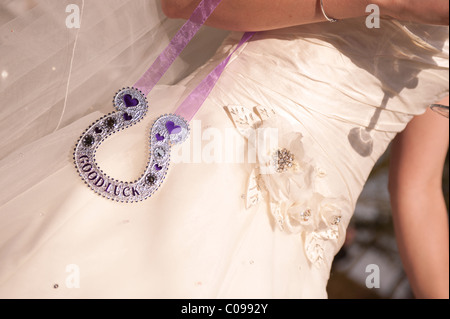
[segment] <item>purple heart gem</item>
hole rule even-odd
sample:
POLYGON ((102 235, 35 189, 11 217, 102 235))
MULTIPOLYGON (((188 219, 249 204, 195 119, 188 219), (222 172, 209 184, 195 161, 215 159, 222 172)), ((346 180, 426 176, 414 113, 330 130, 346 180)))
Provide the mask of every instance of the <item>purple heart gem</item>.
POLYGON ((156 171, 160 171, 164 168, 158 164, 154 164, 156 165, 154 167, 156 171))
POLYGON ((94 130, 96 134, 101 134, 103 132, 101 128, 97 127, 94 129, 94 130))
POLYGON ((127 94, 125 95, 124 95, 123 99, 126 106, 127 107, 133 107, 138 105, 139 103, 138 99, 133 98, 131 95, 127 94))
POLYGON ((124 113, 123 116, 125 121, 129 121, 132 120, 132 115, 131 117, 128 113, 124 113))
POLYGON ((161 135, 160 135, 158 132, 155 136, 158 142, 159 141, 163 141, 165 138, 165 137, 161 135))
POLYGON ((180 133, 182 129, 181 128, 180 126, 176 126, 173 121, 170 121, 166 122, 166 127, 170 135, 171 134, 176 134, 180 133))

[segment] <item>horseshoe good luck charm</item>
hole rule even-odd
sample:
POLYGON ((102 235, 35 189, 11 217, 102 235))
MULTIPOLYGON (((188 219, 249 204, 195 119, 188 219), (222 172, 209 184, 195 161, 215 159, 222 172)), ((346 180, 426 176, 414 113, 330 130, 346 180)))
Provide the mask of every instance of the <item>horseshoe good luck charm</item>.
POLYGON ((93 190, 104 197, 123 202, 134 202, 141 201, 151 196, 161 185, 166 175, 170 162, 170 150, 172 145, 184 142, 189 135, 189 125, 182 117, 172 114, 167 114, 159 117, 152 126, 150 136, 150 154, 146 170, 139 179, 133 182, 127 182, 119 181, 105 174, 99 167, 95 159, 96 152, 100 144, 109 136, 139 122, 145 115, 147 111, 147 100, 139 90, 132 88, 126 88, 117 93, 114 99, 114 103, 117 111, 106 116, 91 125, 81 137, 77 144, 74 154, 75 164, 80 175, 85 182, 93 190))

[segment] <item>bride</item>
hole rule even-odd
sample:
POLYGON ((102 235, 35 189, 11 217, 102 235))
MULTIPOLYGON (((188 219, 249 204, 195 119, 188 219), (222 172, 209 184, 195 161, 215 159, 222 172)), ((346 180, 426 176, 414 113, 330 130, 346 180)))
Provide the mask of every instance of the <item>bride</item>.
POLYGON ((403 131, 412 118, 425 112, 428 106, 448 95, 448 3, 443 1, 356 1, 352 0, 298 1, 223 0, 206 24, 232 33, 205 28, 148 96, 149 112, 140 123, 108 138, 97 150, 96 161, 104 171, 120 180, 134 180, 145 170, 148 153, 148 133, 152 123, 162 114, 172 113, 206 75, 237 47, 243 31, 260 31, 236 51, 192 123, 189 140, 172 148, 173 162, 162 187, 148 199, 137 203, 115 202, 94 194, 80 179, 71 158, 77 139, 90 125, 112 110, 111 101, 118 90, 135 83, 166 45, 182 22, 164 17, 187 19, 200 1, 182 0, 144 1, 78 1, 80 28, 67 27, 67 1, 21 1, 3 3, 0 32, 2 119, 0 165, 2 190, 0 200, 0 297, 11 298, 324 298, 332 260, 342 245, 358 196, 373 166, 397 134, 403 131), (265 156, 251 156, 256 141, 254 133, 277 130, 277 147, 267 146, 265 156), (366 27, 367 4, 377 4, 382 14, 380 28, 366 27), (276 171, 264 173, 268 167, 276 171))

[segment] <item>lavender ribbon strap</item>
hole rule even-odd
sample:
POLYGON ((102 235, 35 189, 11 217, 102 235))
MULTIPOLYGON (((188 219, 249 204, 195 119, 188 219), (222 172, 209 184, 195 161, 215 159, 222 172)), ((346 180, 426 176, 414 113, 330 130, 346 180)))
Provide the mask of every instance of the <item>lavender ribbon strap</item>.
MULTIPOLYGON (((144 95, 148 95, 165 73, 203 25, 222 0, 203 0, 194 11, 190 18, 181 28, 177 33, 163 52, 158 57, 152 65, 135 84, 134 87, 140 90, 144 95)), ((232 55, 246 42, 251 39, 255 32, 249 32, 244 34, 240 42, 233 52, 212 71, 199 85, 184 101, 174 113, 183 117, 189 122, 200 108, 210 93, 230 60, 232 55)))
POLYGON ((181 28, 174 37, 166 48, 154 62, 152 65, 134 85, 134 87, 140 90, 144 95, 148 95, 148 94, 162 77, 191 40, 203 25, 222 0, 203 0, 194 11, 190 18, 181 28))
POLYGON ((255 32, 246 32, 237 46, 228 57, 224 60, 209 74, 183 102, 178 108, 175 112, 175 114, 179 115, 186 119, 189 122, 200 108, 208 96, 218 80, 232 56, 235 52, 255 34, 255 32))

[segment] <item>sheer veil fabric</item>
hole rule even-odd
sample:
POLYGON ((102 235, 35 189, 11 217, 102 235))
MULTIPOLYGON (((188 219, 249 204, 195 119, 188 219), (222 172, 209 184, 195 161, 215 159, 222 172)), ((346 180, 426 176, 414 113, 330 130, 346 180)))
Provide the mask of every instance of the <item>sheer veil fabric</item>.
MULTIPOLYGON (((0 13, 0 130, 3 136, 0 147, 0 297, 10 298, 327 298, 326 286, 332 261, 345 239, 345 230, 351 218, 355 203, 374 164, 395 136, 416 115, 423 113, 428 106, 448 94, 448 27, 418 25, 385 19, 380 29, 366 29, 364 19, 353 19, 332 24, 322 23, 259 33, 234 55, 218 83, 192 123, 190 142, 174 149, 174 162, 162 187, 151 199, 135 204, 118 203, 100 197, 83 184, 74 167, 72 155, 76 140, 92 122, 113 110, 112 99, 117 91, 136 82, 184 22, 165 18, 161 11, 159 1, 130 0, 38 1, 2 1, 0 13), (267 164, 258 157, 253 161, 237 161, 253 146, 255 129, 277 128, 279 146, 294 155, 293 168, 282 173, 262 174, 267 164), (76 3, 81 13, 81 28, 66 28, 67 7, 76 3)), ((148 135, 151 124, 159 115, 173 112, 186 95, 236 46, 243 34, 204 27, 148 97, 149 113, 141 123, 113 136, 103 143, 96 156, 101 168, 120 180, 133 180, 144 171, 148 155, 148 135)))

